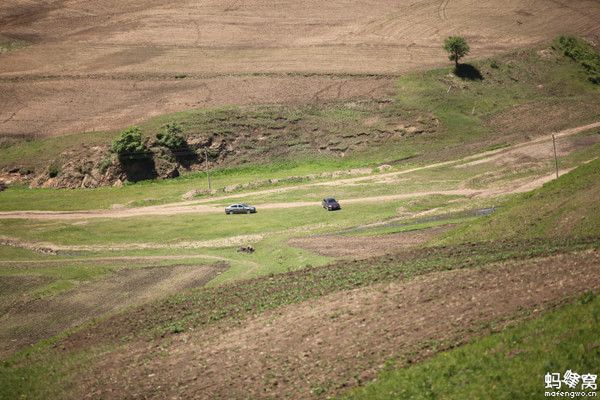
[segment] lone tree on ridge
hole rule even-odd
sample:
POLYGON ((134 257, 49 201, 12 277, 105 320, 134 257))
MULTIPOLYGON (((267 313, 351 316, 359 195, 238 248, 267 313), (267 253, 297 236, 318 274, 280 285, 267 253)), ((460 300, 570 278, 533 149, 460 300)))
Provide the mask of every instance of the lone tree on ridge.
POLYGON ((449 53, 449 59, 455 62, 455 67, 458 68, 458 61, 463 57, 469 53, 470 49, 469 45, 463 37, 459 36, 450 36, 445 40, 443 48, 449 53))

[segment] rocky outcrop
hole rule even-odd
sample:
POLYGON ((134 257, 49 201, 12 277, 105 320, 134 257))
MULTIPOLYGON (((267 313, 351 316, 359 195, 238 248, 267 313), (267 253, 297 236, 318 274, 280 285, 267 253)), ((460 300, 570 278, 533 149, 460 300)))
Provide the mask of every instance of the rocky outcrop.
POLYGON ((49 167, 38 173, 30 180, 30 187, 35 188, 93 188, 103 186, 122 186, 125 181, 134 182, 151 179, 170 179, 179 176, 180 164, 170 156, 158 151, 150 153, 149 157, 137 160, 132 160, 124 163, 120 161, 110 153, 108 146, 97 146, 95 147, 83 147, 80 152, 70 151, 61 154, 60 160, 69 160, 65 162, 56 161, 49 167))
MULTIPOLYGON (((39 168, 34 172, 25 167, 10 166, 4 171, 0 171, 0 178, 10 184, 14 182, 27 182, 32 187, 65 188, 92 188, 102 186, 120 186, 126 183, 152 179, 169 179, 178 177, 182 171, 203 171, 207 166, 232 166, 299 157, 305 154, 341 157, 399 143, 406 137, 434 134, 439 128, 440 122, 431 114, 392 113, 378 111, 386 105, 382 103, 374 106, 368 104, 363 107, 371 107, 372 115, 351 125, 346 123, 339 126, 324 124, 313 125, 309 120, 264 117, 259 113, 250 117, 234 113, 213 117, 207 122, 206 129, 193 128, 187 133, 184 144, 178 143, 176 149, 169 149, 169 144, 163 141, 146 137, 143 144, 144 152, 132 152, 140 157, 136 159, 119 159, 110 152, 110 145, 98 146, 82 145, 64 152, 55 158, 47 168, 39 168)), ((289 177, 288 181, 300 181, 327 177, 320 175, 300 177, 289 177)), ((226 193, 247 188, 233 185, 225 188, 226 193)), ((392 166, 379 166, 378 171, 386 171, 392 166)), ((260 182, 261 185, 280 183, 275 180, 271 182, 260 182)), ((400 160, 389 163, 394 165, 400 160)))

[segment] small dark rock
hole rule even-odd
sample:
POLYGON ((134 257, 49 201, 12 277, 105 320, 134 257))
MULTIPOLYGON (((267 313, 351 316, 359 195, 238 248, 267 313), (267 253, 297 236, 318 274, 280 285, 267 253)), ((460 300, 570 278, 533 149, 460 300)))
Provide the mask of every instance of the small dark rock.
POLYGON ((253 246, 247 245, 249 246, 241 246, 238 250, 238 252, 246 253, 251 254, 255 252, 255 248, 253 246))

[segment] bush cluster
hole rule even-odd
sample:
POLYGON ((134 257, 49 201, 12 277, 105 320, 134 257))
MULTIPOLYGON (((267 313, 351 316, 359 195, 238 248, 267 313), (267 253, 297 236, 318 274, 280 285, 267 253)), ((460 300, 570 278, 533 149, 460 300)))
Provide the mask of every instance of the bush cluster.
POLYGON ((113 141, 111 149, 114 153, 116 153, 121 161, 126 161, 144 158, 148 157, 148 151, 142 139, 142 133, 139 127, 131 127, 121 132, 119 137, 113 141))
POLYGON ((595 84, 600 84, 600 55, 593 47, 583 40, 570 36, 559 36, 555 42, 554 48, 560 50, 568 57, 581 64, 588 74, 588 79, 595 84))
POLYGON ((173 151, 182 150, 187 148, 187 144, 186 140, 183 136, 183 131, 180 125, 174 122, 172 123, 168 123, 164 128, 162 132, 157 133, 156 138, 156 144, 170 149, 173 151))

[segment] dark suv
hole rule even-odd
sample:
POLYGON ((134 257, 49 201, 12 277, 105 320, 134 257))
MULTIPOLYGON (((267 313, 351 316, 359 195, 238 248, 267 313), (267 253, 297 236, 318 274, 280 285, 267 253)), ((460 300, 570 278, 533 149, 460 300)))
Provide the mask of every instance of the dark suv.
POLYGON ((326 198, 322 200, 322 207, 329 211, 340 210, 341 208, 340 204, 333 198, 326 198))

